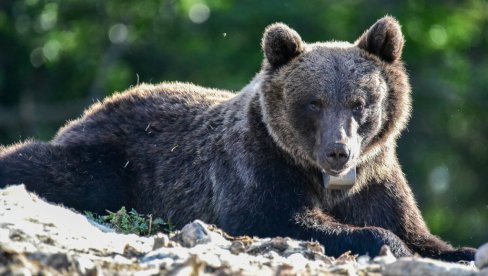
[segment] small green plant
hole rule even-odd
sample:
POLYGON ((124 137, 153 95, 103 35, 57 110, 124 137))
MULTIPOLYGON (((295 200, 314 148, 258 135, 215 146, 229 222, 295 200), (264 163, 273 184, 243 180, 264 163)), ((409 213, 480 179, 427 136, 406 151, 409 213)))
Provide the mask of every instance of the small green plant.
POLYGON ((160 218, 153 219, 152 215, 146 215, 140 214, 135 210, 133 209, 128 212, 124 206, 119 211, 115 212, 107 211, 108 215, 99 215, 91 212, 85 211, 86 216, 96 222, 114 229, 118 232, 126 234, 133 233, 139 235, 152 235, 158 232, 168 233, 174 231, 174 228, 170 221, 166 221, 160 218))

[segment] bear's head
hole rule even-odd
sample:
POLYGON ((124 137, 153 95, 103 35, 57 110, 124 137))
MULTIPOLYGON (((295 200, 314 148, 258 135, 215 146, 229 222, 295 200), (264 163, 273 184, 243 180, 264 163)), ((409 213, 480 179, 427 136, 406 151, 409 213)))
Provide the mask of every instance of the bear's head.
POLYGON ((260 98, 264 122, 275 141, 299 163, 305 166, 318 168, 334 176, 341 175, 378 154, 383 148, 395 148, 397 138, 409 119, 411 104, 409 81, 401 57, 404 40, 399 24, 394 18, 387 16, 378 21, 360 36, 354 44, 343 42, 330 42, 304 43, 296 31, 281 23, 272 24, 266 28, 262 41, 262 45, 265 56, 261 76, 260 98))

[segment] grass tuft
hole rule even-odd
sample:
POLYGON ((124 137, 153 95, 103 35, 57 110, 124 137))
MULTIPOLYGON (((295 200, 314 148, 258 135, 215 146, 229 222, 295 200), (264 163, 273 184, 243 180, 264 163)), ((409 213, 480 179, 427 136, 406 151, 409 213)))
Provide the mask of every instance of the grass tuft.
POLYGON ((119 211, 115 212, 107 211, 107 215, 100 215, 87 211, 84 212, 89 219, 106 226, 112 228, 117 232, 127 234, 133 233, 142 236, 146 236, 153 235, 159 232, 168 233, 174 231, 174 228, 170 221, 166 221, 160 218, 153 218, 152 215, 144 215, 139 213, 133 209, 127 212, 126 208, 122 207, 119 211))

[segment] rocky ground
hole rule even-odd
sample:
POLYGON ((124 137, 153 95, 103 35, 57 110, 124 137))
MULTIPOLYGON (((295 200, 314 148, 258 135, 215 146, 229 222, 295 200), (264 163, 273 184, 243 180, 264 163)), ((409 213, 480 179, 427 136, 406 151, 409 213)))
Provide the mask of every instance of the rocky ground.
POLYGON ((185 226, 182 230, 170 235, 160 234, 149 237, 141 237, 134 235, 118 234, 89 220, 84 216, 65 208, 47 203, 27 191, 20 185, 0 190, 0 275, 30 275, 34 274, 53 275, 133 275, 154 275, 159 274, 182 275, 226 274, 261 275, 314 275, 318 274, 337 275, 488 275, 488 243, 478 250, 476 264, 472 262, 466 264, 441 262, 417 257, 396 259, 385 246, 381 257, 354 256, 347 253, 336 259, 325 255, 324 248, 316 242, 299 241, 280 237, 263 239, 247 237, 231 237, 214 227, 197 220, 185 226))

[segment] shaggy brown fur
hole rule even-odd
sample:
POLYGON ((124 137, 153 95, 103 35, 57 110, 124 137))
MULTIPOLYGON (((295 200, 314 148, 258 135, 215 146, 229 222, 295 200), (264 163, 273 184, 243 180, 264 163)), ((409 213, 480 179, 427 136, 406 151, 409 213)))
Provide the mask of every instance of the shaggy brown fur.
POLYGON ((407 123, 411 108, 410 87, 404 66, 400 60, 404 41, 399 24, 394 18, 386 17, 379 20, 354 43, 334 42, 304 43, 298 33, 281 23, 267 27, 262 42, 265 58, 261 72, 238 94, 181 83, 163 83, 155 86, 143 84, 94 104, 82 117, 69 123, 49 143, 30 141, 3 149, 0 153, 0 185, 21 183, 50 200, 83 210, 101 211, 118 208, 123 205, 170 219, 179 227, 196 218, 218 225, 230 233, 264 236, 290 236, 296 238, 317 240, 324 244, 328 254, 338 255, 350 249, 355 253, 376 255, 383 244, 388 244, 397 257, 414 253, 453 261, 473 259, 474 250, 470 248, 455 249, 431 234, 424 223, 396 157, 396 140, 407 123), (352 168, 357 168, 358 180, 351 190, 325 190, 322 185, 322 172, 339 176, 352 168))

